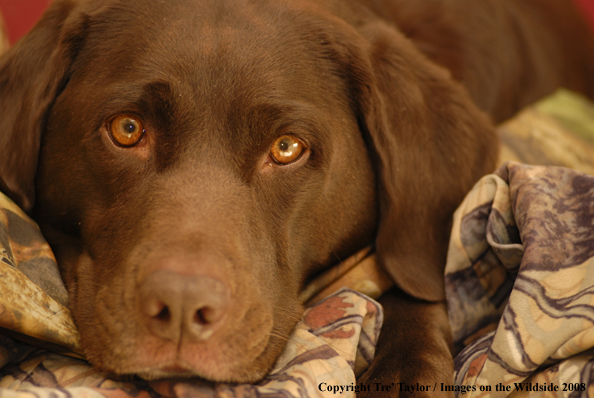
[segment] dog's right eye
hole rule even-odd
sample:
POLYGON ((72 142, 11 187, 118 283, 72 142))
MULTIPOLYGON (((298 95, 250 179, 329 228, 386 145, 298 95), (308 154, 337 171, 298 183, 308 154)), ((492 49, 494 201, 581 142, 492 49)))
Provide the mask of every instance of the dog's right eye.
POLYGON ((135 117, 128 115, 119 115, 110 122, 109 127, 110 135, 115 144, 124 147, 130 147, 136 145, 144 137, 145 130, 141 122, 135 117))
POLYGON ((271 154, 276 163, 281 164, 286 164, 290 163, 294 161, 300 157, 304 150, 304 146, 302 142, 296 138, 290 135, 286 135, 277 139, 273 145, 271 149, 271 154))

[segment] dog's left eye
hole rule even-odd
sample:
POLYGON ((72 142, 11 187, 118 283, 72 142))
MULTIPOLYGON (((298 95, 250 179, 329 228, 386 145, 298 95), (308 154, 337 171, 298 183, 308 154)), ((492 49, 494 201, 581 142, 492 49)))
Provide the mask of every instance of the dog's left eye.
POLYGON ((282 164, 287 164, 292 162, 299 158, 302 153, 304 149, 303 143, 295 137, 288 135, 284 135, 286 136, 282 136, 276 140, 271 149, 271 154, 273 158, 277 163, 282 164))
POLYGON ((145 130, 141 122, 135 117, 128 115, 120 115, 112 120, 109 126, 110 135, 113 141, 118 145, 124 147, 130 147, 138 143, 143 137, 145 130))

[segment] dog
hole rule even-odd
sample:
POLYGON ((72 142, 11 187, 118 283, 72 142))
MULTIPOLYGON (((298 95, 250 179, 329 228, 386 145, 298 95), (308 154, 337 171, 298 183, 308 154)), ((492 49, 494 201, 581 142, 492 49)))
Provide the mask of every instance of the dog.
POLYGON ((268 373, 303 310, 298 297, 307 280, 364 247, 374 244, 377 258, 398 285, 381 297, 386 316, 374 363, 362 378, 362 382, 452 383, 453 364, 444 298, 443 274, 452 213, 475 181, 496 167, 498 140, 493 125, 560 86, 594 95, 594 44, 584 22, 569 2, 558 0, 251 0, 55 0, 35 28, 0 59, 0 189, 34 217, 54 250, 69 293, 69 301, 88 360, 99 369, 119 374, 137 374, 148 379, 195 376, 216 382, 255 383, 268 373))

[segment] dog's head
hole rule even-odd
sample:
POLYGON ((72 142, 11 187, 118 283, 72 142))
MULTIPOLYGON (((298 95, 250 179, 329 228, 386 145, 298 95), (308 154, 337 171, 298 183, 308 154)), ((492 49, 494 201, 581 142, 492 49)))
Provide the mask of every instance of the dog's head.
POLYGON ((375 241, 379 259, 402 289, 421 299, 443 299, 442 272, 451 213, 473 182, 495 164, 495 137, 487 119, 472 105, 466 93, 443 70, 427 61, 396 29, 349 5, 296 1, 90 1, 56 0, 36 27, 0 60, 0 185, 20 206, 33 213, 56 253, 70 296, 70 303, 89 360, 104 370, 156 377, 197 375, 211 380, 243 382, 258 380, 269 370, 302 312, 298 294, 307 278, 375 241))

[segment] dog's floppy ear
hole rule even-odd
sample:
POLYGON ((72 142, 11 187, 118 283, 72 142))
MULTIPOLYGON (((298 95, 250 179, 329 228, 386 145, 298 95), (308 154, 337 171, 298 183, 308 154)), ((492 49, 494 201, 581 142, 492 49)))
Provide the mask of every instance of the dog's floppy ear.
POLYGON ((81 42, 84 21, 69 21, 73 9, 78 5, 75 0, 55 0, 35 27, 0 59, 0 190, 9 196, 23 209, 30 212, 34 203, 34 182, 43 125, 49 108, 61 88, 65 84, 72 61, 81 42))
POLYGON ((356 105, 361 127, 369 140, 378 175, 380 214, 376 244, 378 259, 402 289, 415 297, 431 301, 444 299, 444 269, 453 212, 474 183, 484 174, 495 169, 498 150, 496 134, 489 120, 472 102, 466 91, 450 77, 449 72, 432 63, 393 27, 376 22, 371 26, 360 27, 359 33, 366 40, 363 51, 368 72, 367 77, 358 76, 359 84, 356 105))

